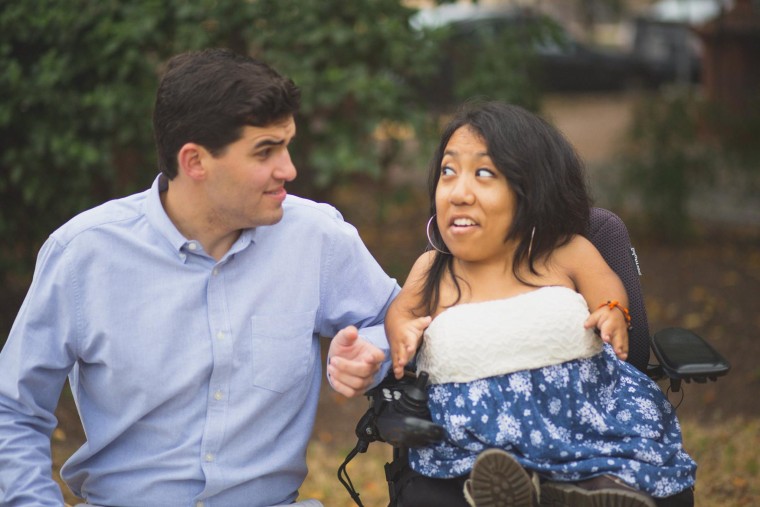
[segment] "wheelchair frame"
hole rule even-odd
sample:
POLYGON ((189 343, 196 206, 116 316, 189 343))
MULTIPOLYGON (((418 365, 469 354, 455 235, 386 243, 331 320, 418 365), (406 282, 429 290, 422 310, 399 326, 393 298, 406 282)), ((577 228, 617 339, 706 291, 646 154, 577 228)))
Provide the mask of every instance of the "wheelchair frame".
MULTIPOLYGON (((669 391, 680 392, 683 381, 701 383, 713 381, 729 372, 731 364, 704 339, 689 330, 674 327, 661 330, 650 337, 648 321, 639 278, 642 274, 636 252, 631 243, 626 226, 618 216, 606 209, 592 208, 586 237, 594 244, 610 267, 618 274, 627 292, 632 325, 629 335, 629 362, 654 380, 669 379, 669 391), (650 347, 657 361, 650 364, 650 347)), ((413 507, 402 502, 404 487, 411 473, 408 463, 408 449, 439 441, 444 435, 444 429, 431 421, 427 406, 426 384, 428 376, 423 371, 418 379, 408 370, 404 378, 396 380, 391 373, 379 385, 365 393, 369 400, 369 408, 355 428, 358 442, 338 470, 338 478, 359 507, 364 507, 346 471, 346 466, 357 454, 365 452, 371 442, 380 441, 393 445, 393 460, 384 466, 389 489, 389 507, 413 507)))

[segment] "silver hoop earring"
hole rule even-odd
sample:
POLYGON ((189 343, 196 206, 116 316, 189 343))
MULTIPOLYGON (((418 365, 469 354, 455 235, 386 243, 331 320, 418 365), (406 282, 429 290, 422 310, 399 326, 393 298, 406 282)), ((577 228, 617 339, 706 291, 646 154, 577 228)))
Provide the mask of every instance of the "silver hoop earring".
POLYGON ((528 256, 529 260, 531 258, 532 250, 533 243, 535 234, 536 228, 534 225, 532 229, 529 245, 528 248, 528 256))
POLYGON ((450 253, 440 249, 433 243, 430 232, 430 227, 433 220, 436 216, 435 213, 429 220, 426 227, 426 233, 429 244, 432 248, 442 254, 446 255, 450 253))

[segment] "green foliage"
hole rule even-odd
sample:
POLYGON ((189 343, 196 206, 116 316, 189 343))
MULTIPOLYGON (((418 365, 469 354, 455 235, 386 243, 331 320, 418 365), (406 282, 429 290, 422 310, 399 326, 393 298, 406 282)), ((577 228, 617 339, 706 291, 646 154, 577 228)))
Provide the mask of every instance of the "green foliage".
POLYGON ((557 48, 567 44, 561 29, 551 18, 516 9, 506 9, 500 15, 482 18, 475 17, 429 31, 435 38, 440 49, 436 57, 436 72, 433 79, 416 84, 436 110, 446 113, 459 104, 473 98, 491 100, 500 100, 521 105, 532 110, 538 110, 541 90, 545 80, 537 54, 538 49, 557 48))
POLYGON ((141 149, 148 145, 144 132, 149 125, 151 97, 143 91, 155 85, 152 62, 141 54, 156 29, 149 22, 133 23, 127 21, 129 9, 114 2, 67 2, 66 6, 54 1, 8 3, 0 12, 0 67, 6 70, 0 74, 0 137, 4 140, 0 156, 0 199, 2 206, 0 233, 4 238, 12 238, 18 249, 28 245, 79 210, 92 204, 97 195, 113 195, 120 173, 113 157, 128 147, 141 149))
POLYGON ((760 90, 752 94, 744 96, 738 101, 741 105, 732 105, 727 107, 718 103, 706 103, 702 108, 706 124, 711 134, 711 141, 718 144, 723 148, 722 153, 726 162, 734 169, 737 176, 746 178, 745 184, 750 186, 752 191, 756 192, 760 183, 760 145, 757 141, 757 134, 760 130, 760 90))
POLYGON ((706 146, 695 142, 696 125, 692 103, 687 95, 679 95, 670 100, 649 100, 641 103, 635 114, 630 132, 631 150, 627 155, 626 186, 640 194, 644 207, 643 212, 657 233, 679 237, 688 236, 690 229, 687 206, 689 198, 695 185, 702 183, 704 177, 710 174, 706 146))
POLYGON ((378 161, 386 144, 374 142, 374 134, 385 119, 404 123, 421 116, 404 79, 426 69, 426 57, 433 48, 407 25, 411 11, 395 0, 369 0, 353 2, 314 0, 261 0, 139 1, 42 0, 8 3, 0 12, 0 128, 3 141, 0 156, 0 234, 14 243, 2 249, 1 269, 27 265, 44 237, 74 214, 101 201, 147 187, 156 171, 150 120, 153 97, 162 63, 171 55, 184 50, 223 45, 262 57, 290 76, 304 89, 303 110, 294 157, 302 168, 302 177, 325 188, 341 173, 380 173, 384 167, 378 161))
MULTIPOLYGON (((10 243, 0 251, 0 268, 6 281, 11 270, 27 274, 39 245, 50 232, 78 212, 102 201, 148 187, 156 172, 150 116, 155 90, 164 62, 177 52, 208 47, 228 47, 263 58, 302 87, 302 109, 292 155, 300 173, 294 191, 313 197, 326 197, 331 187, 354 174, 383 179, 392 165, 423 163, 408 160, 410 140, 420 149, 415 152, 426 158, 436 124, 415 84, 428 82, 441 64, 440 32, 412 30, 408 21, 415 11, 398 0, 179 0, 66 0, 41 0, 5 3, 0 11, 0 147, 0 235, 10 243)), ((479 56, 487 65, 470 77, 487 87, 499 86, 503 97, 519 102, 520 92, 511 92, 523 86, 508 59, 483 53, 479 56)), ((501 55, 519 53, 500 45, 491 49, 501 55)), ((461 93, 477 93, 478 86, 461 93)))
POLYGON ((700 99, 692 94, 682 92, 668 94, 642 101, 635 111, 629 135, 624 171, 624 188, 639 198, 647 225, 651 232, 660 237, 675 240, 687 238, 694 232, 688 205, 697 191, 711 185, 716 188, 721 180, 741 178, 743 187, 756 189, 760 183, 760 146, 753 142, 760 124, 760 114, 756 107, 734 112, 724 106, 700 99))
POLYGON ((488 98, 520 104, 532 109, 536 109, 537 103, 536 89, 528 79, 531 53, 517 37, 515 33, 508 31, 503 31, 491 37, 483 38, 477 48, 461 47, 459 51, 461 58, 457 73, 466 78, 457 80, 453 95, 457 101, 466 100, 471 97, 484 96, 488 98))
POLYGON ((386 170, 394 155, 387 152, 392 143, 377 143, 377 133, 389 121, 411 123, 422 121, 424 105, 416 100, 409 82, 432 72, 436 46, 430 39, 410 28, 409 18, 415 11, 405 7, 397 0, 379 0, 356 2, 328 2, 321 0, 259 0, 252 3, 255 21, 245 32, 253 53, 261 55, 295 80, 302 88, 302 119, 294 148, 296 166, 306 178, 298 177, 318 188, 324 188, 347 175, 360 173, 377 177, 386 170))

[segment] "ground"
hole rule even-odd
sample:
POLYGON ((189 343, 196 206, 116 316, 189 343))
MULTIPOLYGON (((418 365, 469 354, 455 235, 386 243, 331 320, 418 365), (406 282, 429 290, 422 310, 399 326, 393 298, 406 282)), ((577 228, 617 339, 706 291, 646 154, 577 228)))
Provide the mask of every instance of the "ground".
MULTIPOLYGON (((714 383, 685 385, 682 392, 669 395, 684 423, 686 448, 700 463, 698 501, 699 507, 760 505, 758 461, 751 449, 760 443, 760 404, 753 398, 760 390, 760 341, 757 336, 760 324, 756 298, 760 291, 760 236, 756 228, 736 224, 722 227, 720 231, 701 229, 703 234, 686 243, 676 245, 654 241, 632 230, 632 237, 642 269, 642 283, 652 332, 671 326, 690 328, 713 344, 731 362, 731 372, 714 383)), ((424 228, 426 204, 411 194, 389 206, 368 205, 375 186, 359 184, 344 188, 335 198, 348 220, 356 225, 366 243, 383 267, 402 281, 411 263, 425 246, 424 228)), ((345 400, 324 385, 312 446, 309 451, 310 476, 301 493, 322 499, 328 507, 353 504, 335 476, 337 467, 353 445, 355 424, 368 406, 365 398, 345 400)), ((594 97, 566 99, 556 98, 548 100, 549 114, 568 136, 592 169, 612 153, 631 112, 626 102, 616 97, 594 97)), ((390 454, 390 447, 374 443, 367 455, 357 456, 350 469, 368 507, 388 504, 381 467, 390 454)), ((56 469, 76 448, 84 438, 70 396, 64 393, 57 413, 60 424, 52 439, 56 469)), ((20 294, 5 293, 0 314, 9 317, 17 312, 20 294)))

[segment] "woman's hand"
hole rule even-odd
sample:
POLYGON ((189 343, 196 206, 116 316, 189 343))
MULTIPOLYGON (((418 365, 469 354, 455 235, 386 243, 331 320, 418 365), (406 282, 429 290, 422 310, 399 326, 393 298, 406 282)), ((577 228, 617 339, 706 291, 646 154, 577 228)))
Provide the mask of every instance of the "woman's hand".
POLYGON ((615 353, 619 359, 625 361, 628 356, 629 339, 628 334, 628 324, 623 313, 618 309, 604 305, 599 308, 590 315, 583 325, 587 329, 594 328, 598 329, 601 339, 605 342, 611 344, 615 353))
POLYGON ((388 334, 388 339, 391 350, 391 355, 393 363, 393 370, 395 378, 402 379, 404 372, 404 368, 415 354, 422 342, 424 331, 429 325, 432 320, 431 316, 425 316, 406 321, 396 326, 396 331, 388 334))

